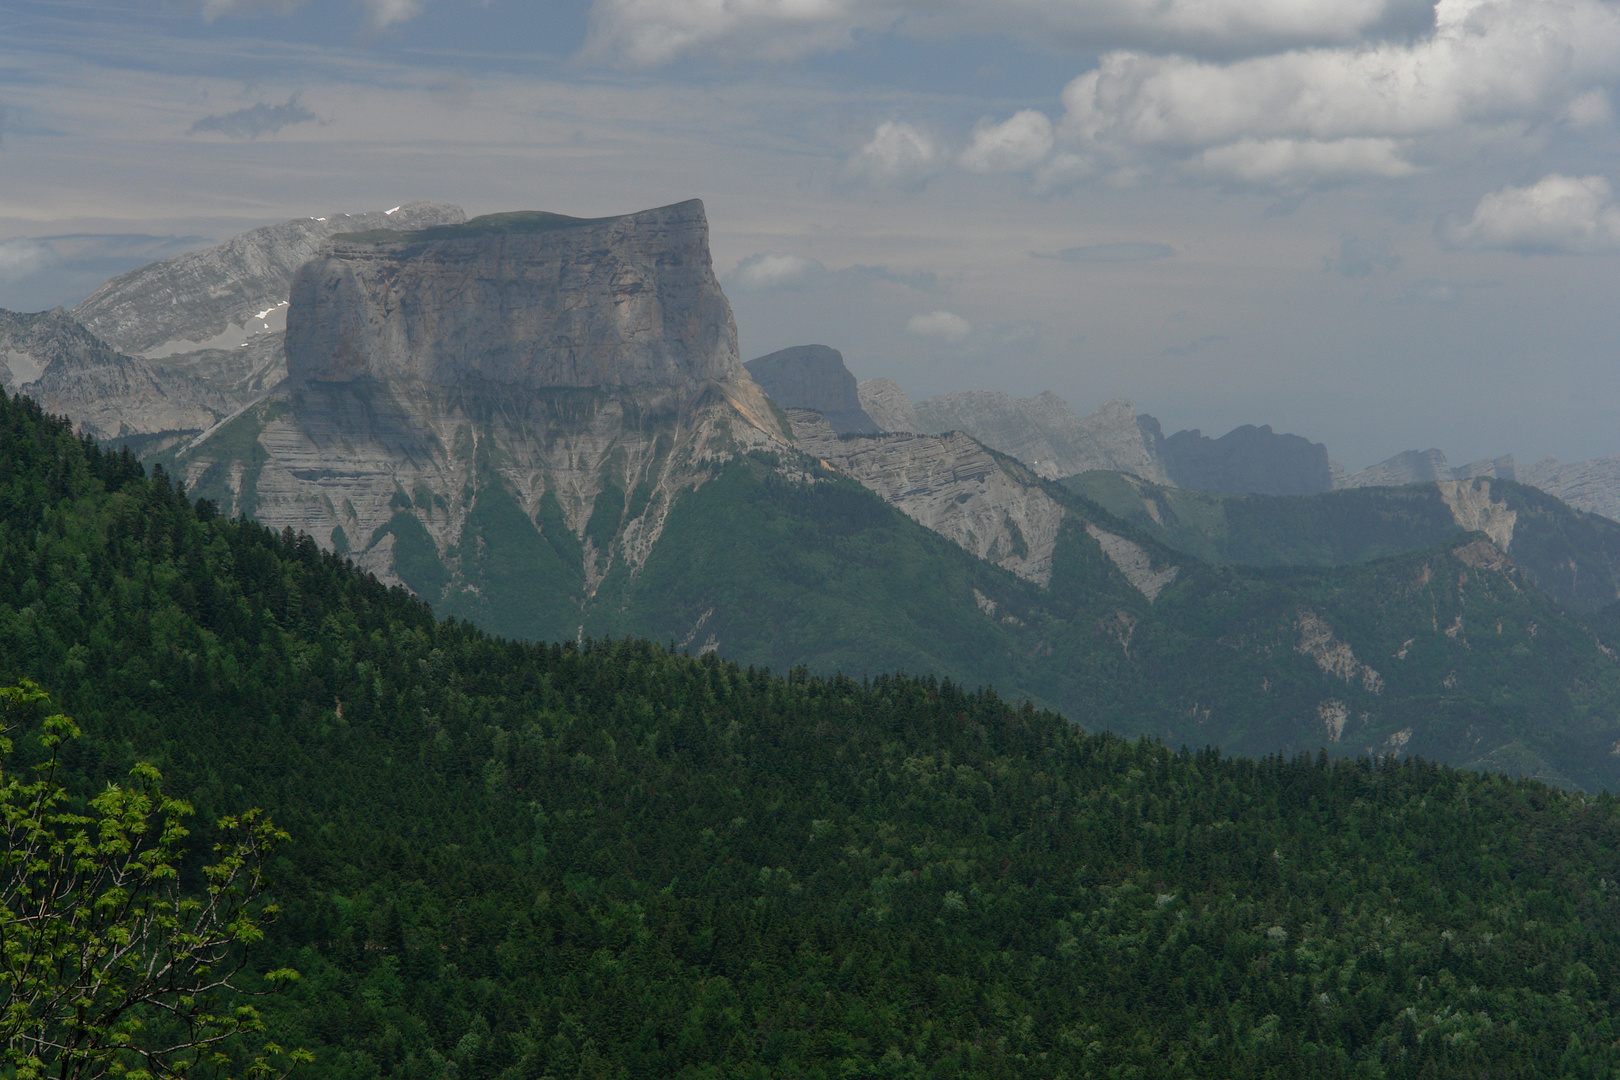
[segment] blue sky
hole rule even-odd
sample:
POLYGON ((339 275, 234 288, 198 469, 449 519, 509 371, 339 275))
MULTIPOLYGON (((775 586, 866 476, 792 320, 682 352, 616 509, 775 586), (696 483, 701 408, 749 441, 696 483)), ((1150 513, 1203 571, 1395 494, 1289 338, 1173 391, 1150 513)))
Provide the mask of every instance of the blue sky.
POLYGON ((1613 0, 1087 0, 603 0, 562 5, 471 0, 38 0, 0 2, 0 307, 27 310, 76 302, 113 272, 270 221, 437 198, 477 213, 529 207, 594 217, 701 196, 708 207, 715 258, 749 356, 808 341, 840 347, 858 377, 892 376, 915 397, 957 389, 1056 390, 1082 413, 1122 394, 1172 429, 1266 423, 1322 441, 1352 470, 1404 449, 1439 446, 1456 462, 1512 452, 1523 461, 1620 453, 1620 150, 1614 114, 1620 83, 1620 4, 1613 0))

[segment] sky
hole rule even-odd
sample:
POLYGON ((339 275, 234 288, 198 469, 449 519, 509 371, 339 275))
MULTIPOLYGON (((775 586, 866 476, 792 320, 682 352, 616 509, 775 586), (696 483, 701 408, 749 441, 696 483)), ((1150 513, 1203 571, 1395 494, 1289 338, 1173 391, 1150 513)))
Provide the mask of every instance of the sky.
POLYGON ((0 0, 0 308, 71 306, 115 273, 288 217, 384 209, 415 198, 457 202, 469 215, 521 208, 600 217, 698 197, 707 205, 715 267, 735 311, 744 358, 812 341, 838 347, 857 378, 892 377, 915 399, 957 390, 1056 391, 1081 414, 1122 395, 1173 431, 1264 424, 1321 441, 1350 472, 1407 449, 1441 448, 1454 464, 1511 453, 1523 464, 1620 452, 1620 0, 720 0, 0 0))

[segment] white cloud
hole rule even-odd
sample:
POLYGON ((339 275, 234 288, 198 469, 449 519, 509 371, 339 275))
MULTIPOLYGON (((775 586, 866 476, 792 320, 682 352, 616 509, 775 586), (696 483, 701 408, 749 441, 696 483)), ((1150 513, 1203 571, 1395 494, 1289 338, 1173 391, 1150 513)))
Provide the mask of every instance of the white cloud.
POLYGON ((1001 124, 994 124, 987 117, 974 127, 969 146, 959 155, 959 164, 968 171, 980 173, 1013 172, 1030 168, 1040 163, 1051 151, 1054 143, 1053 126, 1045 113, 1030 109, 1020 111, 1001 124))
POLYGON ((929 133, 911 124, 897 121, 885 121, 876 128, 873 138, 851 157, 846 165, 845 176, 882 186, 890 186, 913 190, 919 189, 941 170, 946 156, 943 146, 929 133))
POLYGON ((958 343, 966 340, 975 328, 969 321, 954 313, 946 310, 936 310, 932 312, 916 314, 909 319, 906 325, 906 332, 918 336, 932 338, 951 343, 958 343))
POLYGON ((1376 138, 1350 138, 1330 141, 1285 139, 1245 140, 1207 150, 1200 156, 1203 166, 1212 172, 1255 183, 1270 184, 1292 181, 1332 178, 1370 177, 1393 178, 1409 175, 1416 170, 1400 158, 1395 140, 1376 138))
POLYGON ((759 290, 802 288, 826 275, 825 267, 817 260, 793 254, 760 253, 743 259, 730 277, 739 288, 759 290))
POLYGON ((15 237, 0 242, 0 281, 11 282, 21 281, 44 269, 54 261, 53 254, 49 248, 28 237, 15 237))
POLYGON ((1107 48, 1139 47, 1195 54, 1241 52, 1300 45, 1354 42, 1372 27, 1415 6, 1412 0, 1093 0, 977 0, 973 3, 917 3, 906 0, 595 0, 589 51, 640 65, 658 65, 690 53, 716 53, 745 58, 783 59, 850 45, 860 33, 893 29, 929 37, 947 33, 1014 35, 1046 47, 1061 45, 1090 55, 1107 48))
POLYGON ((1064 149, 1123 165, 1201 158, 1203 165, 1237 178, 1263 183, 1342 176, 1401 176, 1413 170, 1406 152, 1411 141, 1448 135, 1463 127, 1535 123, 1572 115, 1588 121, 1599 112, 1592 91, 1620 77, 1620 6, 1608 0, 1439 0, 1433 30, 1415 42, 1298 49, 1225 63, 1117 50, 1102 57, 1097 68, 1072 81, 1064 91, 1065 115, 1058 128, 1064 149))
POLYGON ((1481 197, 1469 222, 1443 228, 1444 237, 1457 246, 1534 253, 1600 253, 1620 250, 1620 205, 1616 205, 1610 184, 1602 176, 1569 177, 1552 174, 1527 187, 1508 187, 1481 197))
POLYGON ((394 24, 410 20, 419 15, 423 9, 423 0, 363 0, 369 26, 379 30, 394 24))

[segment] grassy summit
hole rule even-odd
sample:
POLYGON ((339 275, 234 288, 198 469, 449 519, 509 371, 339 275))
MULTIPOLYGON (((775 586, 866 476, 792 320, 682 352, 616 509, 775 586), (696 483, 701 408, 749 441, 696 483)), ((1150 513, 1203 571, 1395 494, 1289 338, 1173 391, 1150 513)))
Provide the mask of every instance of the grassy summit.
POLYGON ((503 234, 529 234, 559 231, 614 221, 618 216, 595 218, 579 218, 542 211, 514 211, 479 216, 463 223, 434 226, 418 230, 396 230, 380 229, 360 232, 333 234, 331 241, 375 245, 389 245, 407 243, 420 243, 503 234))

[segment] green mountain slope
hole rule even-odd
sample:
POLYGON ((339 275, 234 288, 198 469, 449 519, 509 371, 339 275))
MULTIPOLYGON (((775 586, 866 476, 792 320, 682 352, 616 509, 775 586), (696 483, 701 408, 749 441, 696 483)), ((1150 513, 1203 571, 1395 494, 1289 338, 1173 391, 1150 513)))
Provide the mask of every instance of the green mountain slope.
POLYGON ((1275 752, 1416 753, 1459 764, 1488 763, 1569 786, 1620 789, 1620 667, 1599 637, 1537 587, 1568 563, 1569 582, 1594 580, 1584 571, 1613 529, 1522 487, 1488 485, 1452 490, 1453 509, 1434 487, 1307 498, 1174 503, 1229 513, 1226 537, 1272 537, 1274 558, 1298 552, 1347 566, 1245 568, 1205 564, 1171 548, 1138 519, 1124 520, 998 454, 979 452, 973 468, 1001 471, 1007 492, 1035 492, 1058 516, 1046 586, 972 555, 860 486, 786 446, 724 399, 622 421, 623 399, 581 391, 489 402, 308 389, 298 398, 263 403, 203 444, 216 459, 197 475, 202 493, 232 500, 238 514, 269 498, 292 520, 322 497, 298 476, 334 473, 348 483, 364 469, 321 464, 341 450, 322 417, 378 416, 368 438, 419 465, 422 482, 405 485, 383 470, 367 483, 390 492, 377 528, 351 542, 362 565, 390 568, 437 611, 506 635, 540 641, 635 635, 748 664, 859 677, 897 670, 943 677, 1055 708, 1085 726, 1257 756, 1275 752), (1540 579, 1503 561, 1457 518, 1503 534, 1511 522, 1513 551, 1546 571, 1540 579), (268 431, 275 445, 309 448, 254 472, 268 431))
POLYGON ((1064 479, 1063 485, 1168 546, 1207 562, 1254 566, 1340 566, 1429 548, 1480 526, 1466 519, 1470 507, 1457 508, 1459 491, 1501 518, 1506 551, 1531 582, 1566 606, 1590 612, 1620 600, 1620 523, 1578 510, 1534 487, 1497 479, 1344 490, 1309 496, 1224 495, 1156 486, 1119 473, 1092 472, 1064 479))
MULTIPOLYGON (((262 804, 295 836, 276 866, 283 913, 254 963, 298 966, 305 979, 266 1011, 282 1041, 314 1048, 321 1078, 850 1076, 1473 1077, 1610 1076, 1620 1064, 1612 1015, 1619 1000, 1620 810, 1616 802, 1414 761, 1270 756, 1258 762, 1081 732, 1054 715, 933 680, 779 677, 638 642, 530 646, 499 641, 359 574, 306 539, 219 517, 123 456, 102 454, 26 403, 0 398, 0 680, 37 676, 87 731, 66 762, 74 787, 87 792, 152 759, 205 816, 262 804)), ((1288 618, 1291 582, 1209 575, 1180 579, 1152 606, 1288 618)), ((1370 595, 1424 565, 1437 611, 1456 555, 1436 551, 1418 563, 1375 564, 1337 587, 1370 595)), ((1462 560, 1469 613, 1504 580, 1462 560)), ((1075 536, 1065 572, 1082 585, 1088 552, 1075 536)), ((1381 632, 1376 597, 1366 600, 1369 634, 1381 632)))

